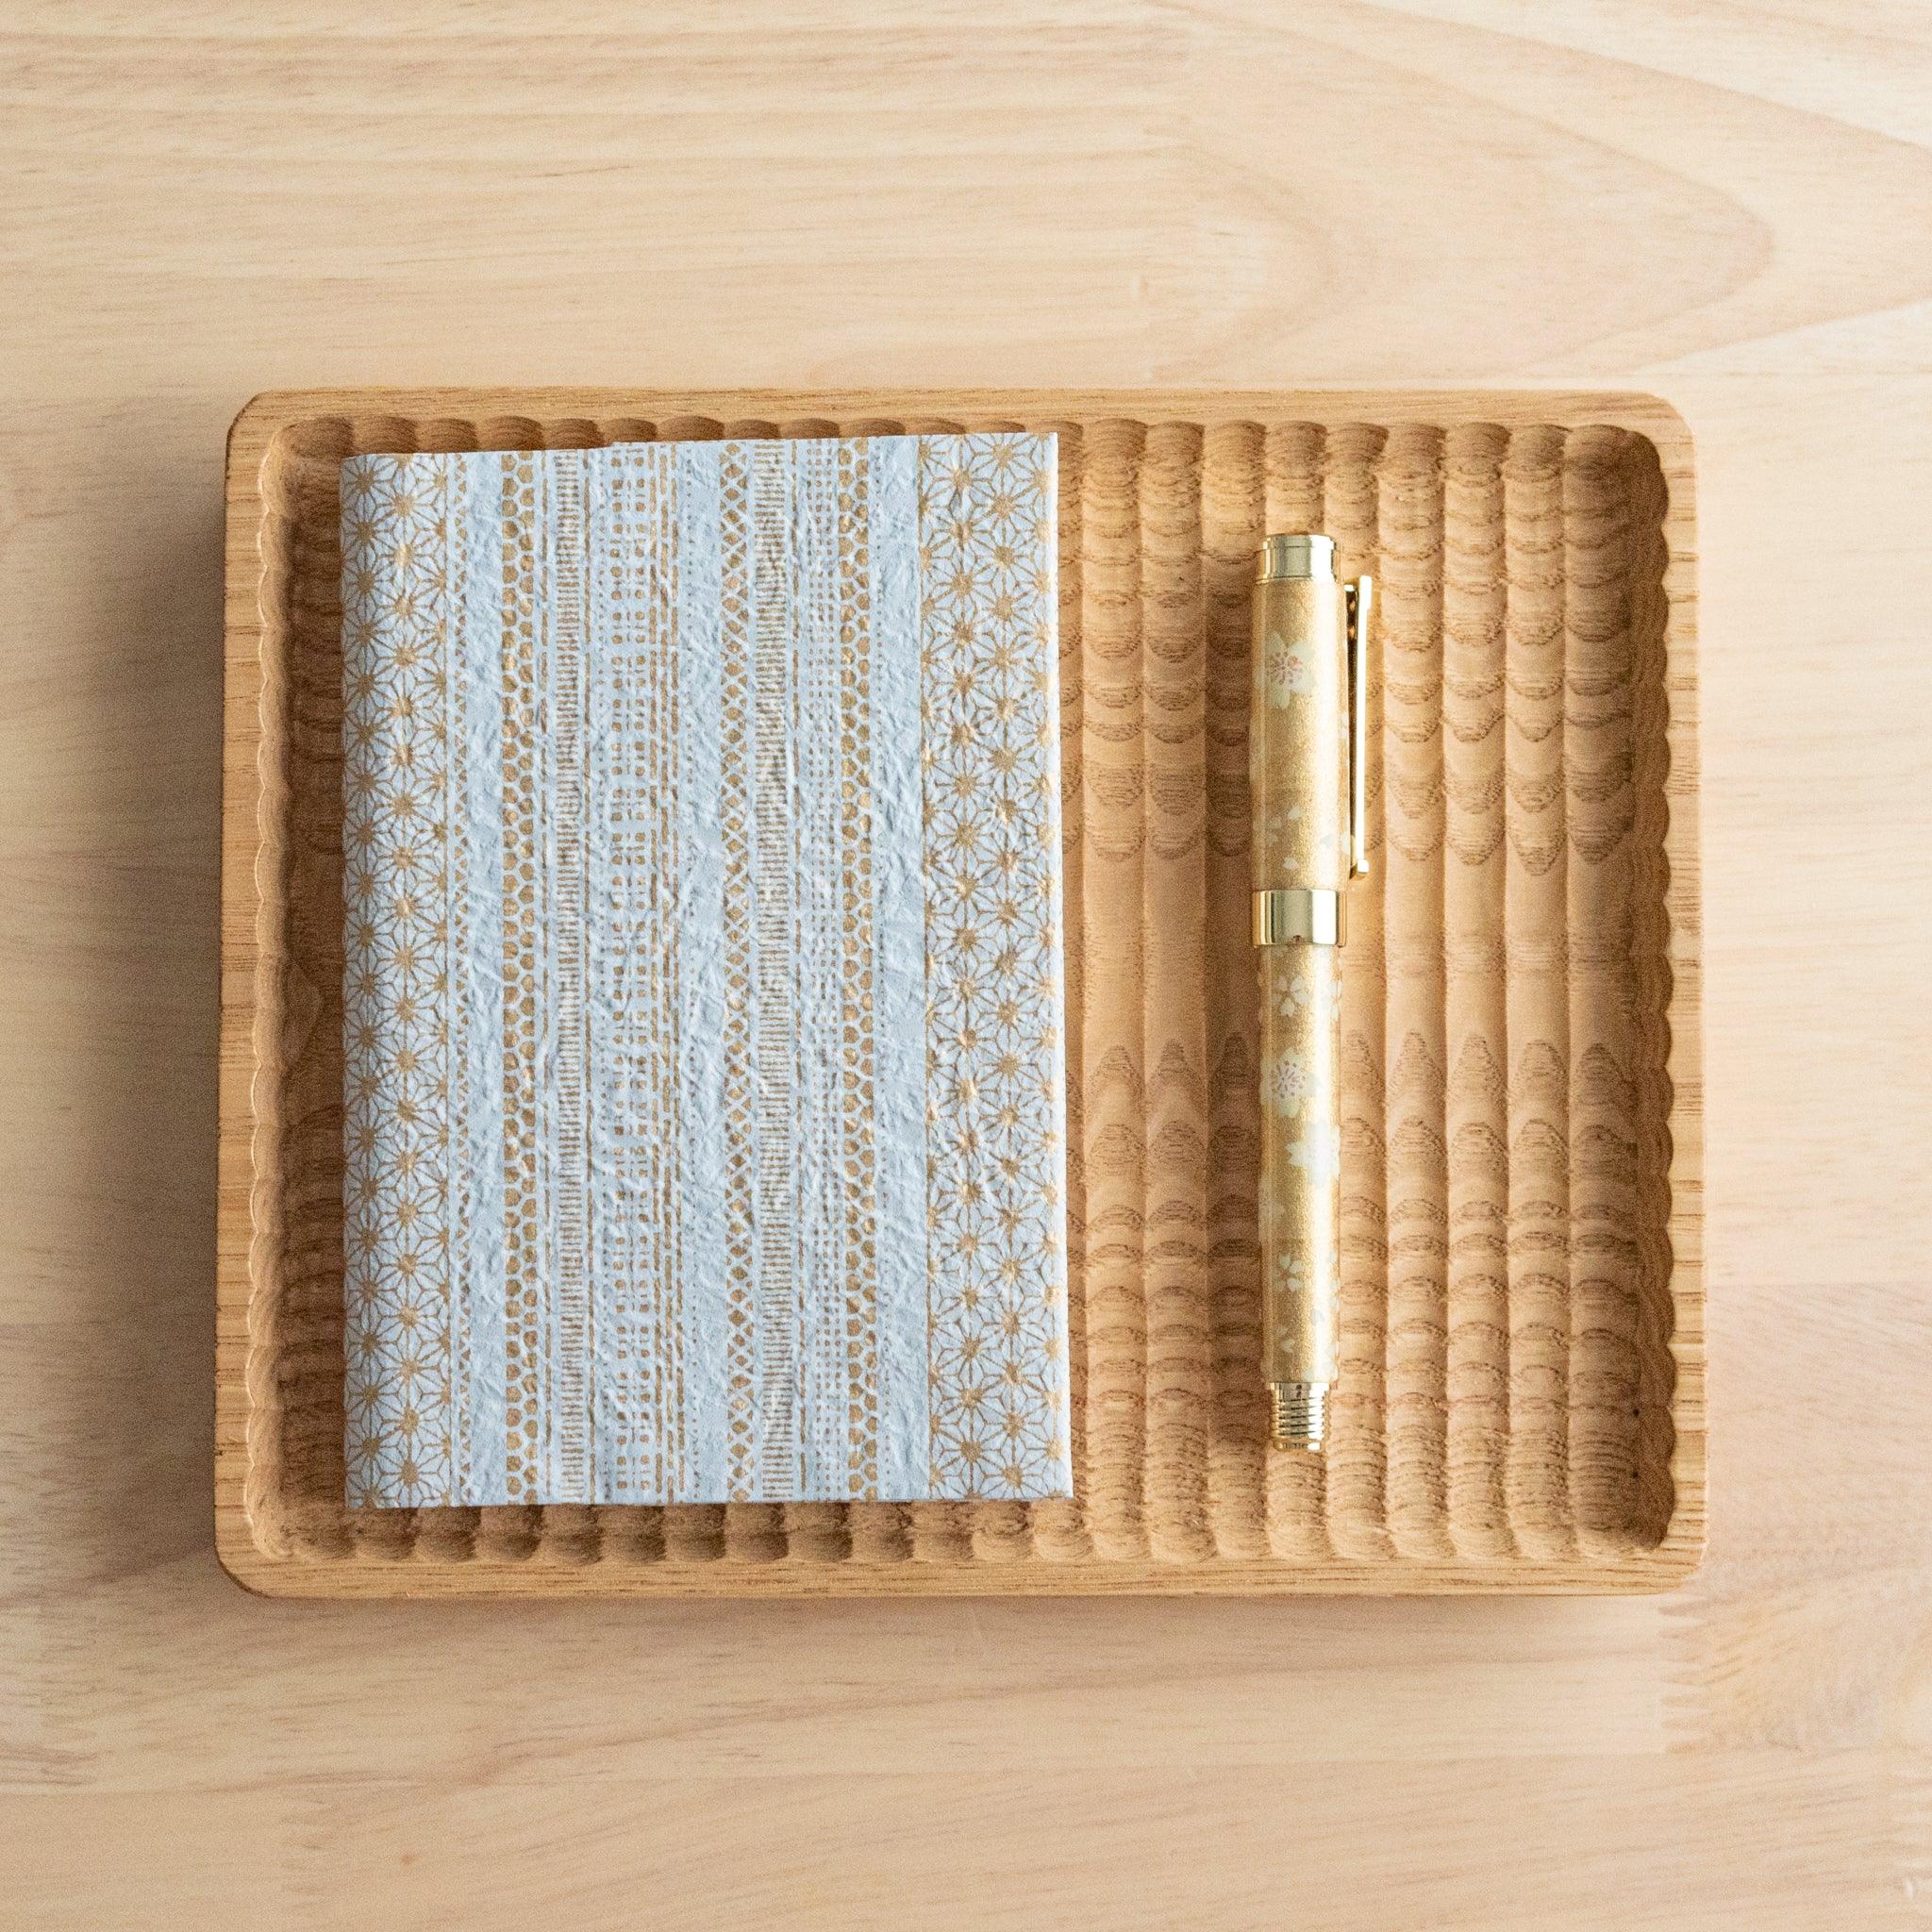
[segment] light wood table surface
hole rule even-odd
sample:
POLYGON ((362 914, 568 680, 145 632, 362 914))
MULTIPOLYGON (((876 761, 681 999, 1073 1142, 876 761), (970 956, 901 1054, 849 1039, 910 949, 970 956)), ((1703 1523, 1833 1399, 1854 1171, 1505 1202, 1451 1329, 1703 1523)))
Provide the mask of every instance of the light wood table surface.
POLYGON ((1910 1, 1214 6, 458 4, 29 4, 0 18, 0 1924, 9 1927, 558 1926, 1885 1927, 1932 1910, 1932 13, 1910 1), (377 381, 627 384, 1560 385, 1651 389, 1683 410, 1700 447, 1712 1538, 1706 1570, 1677 1596, 1641 1600, 331 1607, 250 1600, 214 1564, 209 1506, 221 443, 229 417, 259 387, 377 381))

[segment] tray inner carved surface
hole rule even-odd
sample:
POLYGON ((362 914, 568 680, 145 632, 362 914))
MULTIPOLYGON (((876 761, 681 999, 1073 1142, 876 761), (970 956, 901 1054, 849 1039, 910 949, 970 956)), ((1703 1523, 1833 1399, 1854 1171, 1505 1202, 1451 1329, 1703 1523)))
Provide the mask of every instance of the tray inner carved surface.
POLYGON ((1074 1503, 350 1511, 342 1506, 341 895, 337 468, 355 450, 581 445, 628 439, 989 426, 991 421, 425 420, 317 417, 280 431, 264 468, 265 818, 282 1074, 267 1158, 281 1175, 267 1288, 255 1304, 246 1506, 257 1543, 285 1558, 491 1558, 640 1567, 724 1558, 911 1562, 1569 1561, 1654 1549, 1672 1518, 1664 480, 1653 444, 1623 427, 1029 420, 1059 434, 1074 1503), (1371 874, 1354 890, 1345 995, 1343 1370, 1326 1465, 1264 1453, 1258 1337, 1257 991, 1249 937, 1248 632, 1253 555, 1267 529, 1330 531, 1345 570, 1376 573, 1382 623, 1370 729, 1371 874))

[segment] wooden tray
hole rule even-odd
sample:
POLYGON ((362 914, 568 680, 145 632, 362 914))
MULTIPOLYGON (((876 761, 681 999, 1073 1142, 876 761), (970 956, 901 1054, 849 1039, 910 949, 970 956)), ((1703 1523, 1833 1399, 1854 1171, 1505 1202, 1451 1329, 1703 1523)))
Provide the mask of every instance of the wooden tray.
POLYGON ((216 1495, 220 1557, 251 1589, 288 1594, 1607 1591, 1672 1585, 1699 1560, 1705 1512, 1694 562, 1690 441, 1679 418, 1651 398, 1589 394, 723 393, 375 391, 263 395, 242 411, 229 438, 216 1495), (1001 425, 1059 432, 1075 1497, 1073 1504, 351 1511, 342 1505, 340 741, 336 472, 348 453, 1001 425), (1371 733, 1372 875, 1353 900, 1345 1011, 1343 1373, 1326 1465, 1265 1453, 1257 1340, 1256 981, 1248 937, 1247 657, 1252 559, 1264 529, 1325 528, 1347 569, 1378 575, 1383 661, 1371 733))

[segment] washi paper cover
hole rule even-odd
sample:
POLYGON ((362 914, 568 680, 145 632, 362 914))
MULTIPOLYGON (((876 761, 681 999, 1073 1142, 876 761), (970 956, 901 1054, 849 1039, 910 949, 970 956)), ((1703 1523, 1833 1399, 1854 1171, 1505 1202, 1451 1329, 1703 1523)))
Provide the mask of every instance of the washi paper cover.
POLYGON ((604 450, 360 457, 343 464, 346 1457, 348 1500, 358 1506, 1034 1498, 1069 1494, 1055 439, 991 434, 614 445, 604 450))

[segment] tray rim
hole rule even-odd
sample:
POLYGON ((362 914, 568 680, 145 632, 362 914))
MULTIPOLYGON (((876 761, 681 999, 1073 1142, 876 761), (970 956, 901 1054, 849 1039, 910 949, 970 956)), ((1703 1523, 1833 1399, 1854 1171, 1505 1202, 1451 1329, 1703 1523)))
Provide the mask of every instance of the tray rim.
POLYGON ((216 1230, 214 1551, 235 1582, 259 1595, 334 1598, 522 1596, 689 1597, 1141 1594, 1620 1594, 1674 1589, 1699 1567, 1707 1541, 1707 1407, 1702 1163, 1703 1091, 1695 476, 1691 430, 1673 406, 1652 393, 1558 388, 1386 390, 1314 386, 1291 389, 692 389, 374 386, 262 391, 241 409, 228 431, 225 464, 220 1006, 216 1230), (265 707, 280 667, 267 659, 264 471, 279 436, 319 416, 419 419, 797 418, 908 417, 1220 422, 1288 418, 1315 424, 1444 422, 1624 427, 1651 442, 1665 478, 1666 893, 1670 1106, 1673 1507, 1662 1540, 1644 1552, 1559 1560, 1218 1558, 1179 1564, 1156 1558, 900 1561, 727 1558, 626 1565, 555 1558, 322 1557, 273 1551, 258 1541, 245 1503, 251 1421, 268 1366, 254 1348, 255 1310, 272 1282, 280 1181, 269 1155, 277 1102, 272 973, 280 957, 269 860, 278 833, 266 815, 274 795, 264 774, 265 707))

